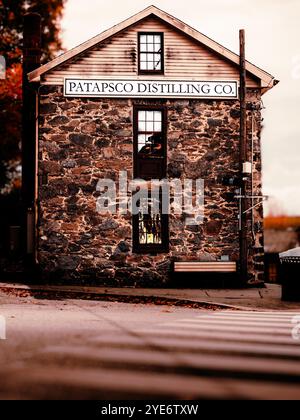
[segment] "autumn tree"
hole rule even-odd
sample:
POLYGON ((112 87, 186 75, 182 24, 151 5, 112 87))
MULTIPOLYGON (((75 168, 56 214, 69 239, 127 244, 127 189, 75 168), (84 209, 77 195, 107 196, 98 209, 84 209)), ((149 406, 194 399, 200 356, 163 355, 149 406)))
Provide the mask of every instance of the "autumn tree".
MULTIPOLYGON (((46 62, 52 59, 57 54, 62 51, 62 43, 60 35, 60 21, 62 16, 65 0, 0 0, 0 55, 5 57, 7 69, 6 78, 0 81, 0 191, 7 182, 9 173, 8 168, 9 165, 14 171, 14 161, 16 166, 20 160, 21 130, 22 90, 22 70, 21 66, 22 58, 22 43, 23 17, 25 13, 32 12, 36 12, 41 15, 42 27, 42 62, 46 62)), ((11 188, 19 186, 18 182, 11 188)))
POLYGON ((65 0, 41 0, 37 1, 31 0, 0 0, 0 31, 1 35, 0 42, 0 54, 4 55, 7 59, 8 67, 12 64, 21 62, 22 41, 23 21, 24 14, 30 12, 35 12, 41 14, 42 30, 42 46, 43 54, 42 61, 46 62, 54 58, 54 55, 62 49, 62 43, 60 35, 60 22, 63 12, 65 0))

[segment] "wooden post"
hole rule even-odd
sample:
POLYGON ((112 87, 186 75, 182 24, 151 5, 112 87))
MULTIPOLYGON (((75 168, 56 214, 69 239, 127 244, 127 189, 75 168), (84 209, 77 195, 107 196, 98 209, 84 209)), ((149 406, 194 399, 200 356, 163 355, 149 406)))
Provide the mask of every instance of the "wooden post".
POLYGON ((24 16, 23 47, 23 101, 22 124, 22 193, 23 215, 23 242, 24 252, 26 259, 29 264, 34 263, 35 257, 35 220, 36 198, 36 146, 37 124, 37 87, 28 82, 27 74, 40 66, 41 50, 41 18, 39 14, 35 13, 29 13, 24 16))
MULTIPOLYGON (((245 197, 247 192, 246 185, 246 180, 243 173, 243 165, 247 160, 247 120, 246 97, 246 71, 245 48, 245 31, 241 29, 239 34, 240 38, 240 108, 241 112, 240 119, 240 165, 241 187, 241 196, 245 197)), ((248 280, 248 258, 247 227, 247 215, 245 212, 247 209, 247 202, 246 198, 241 198, 240 231, 240 266, 241 282, 245 285, 248 280)))

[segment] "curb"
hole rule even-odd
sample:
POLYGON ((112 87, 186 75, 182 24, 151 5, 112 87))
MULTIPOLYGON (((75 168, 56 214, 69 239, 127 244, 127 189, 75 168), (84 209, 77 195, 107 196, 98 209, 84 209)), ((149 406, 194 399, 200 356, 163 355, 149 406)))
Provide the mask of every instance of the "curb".
POLYGON ((103 293, 79 290, 62 290, 57 287, 25 286, 6 285, 4 286, 0 286, 0 291, 1 291, 9 295, 13 295, 19 297, 26 297, 30 296, 40 299, 70 299, 87 300, 100 301, 117 302, 135 304, 145 304, 164 305, 190 308, 195 309, 224 310, 230 310, 234 311, 245 310, 251 311, 251 308, 242 307, 215 302, 211 302, 199 300, 200 301, 170 297, 163 297, 155 295, 148 296, 142 295, 131 295, 116 293, 103 293))

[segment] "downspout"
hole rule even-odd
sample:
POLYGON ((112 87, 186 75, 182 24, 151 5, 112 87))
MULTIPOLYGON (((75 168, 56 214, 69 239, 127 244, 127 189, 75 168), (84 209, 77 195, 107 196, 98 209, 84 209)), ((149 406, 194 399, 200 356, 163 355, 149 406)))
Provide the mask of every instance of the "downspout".
POLYGON ((247 178, 244 177, 244 165, 247 160, 247 120, 246 97, 246 70, 245 47, 245 31, 240 29, 240 115, 240 154, 239 158, 240 162, 240 178, 241 182, 240 195, 240 238, 240 279, 241 285, 247 286, 248 278, 248 247, 247 210, 247 198, 246 200, 247 192, 247 178))
POLYGON ((254 222, 254 133, 255 123, 254 114, 254 110, 252 107, 251 114, 251 169, 252 167, 251 176, 251 206, 252 210, 251 215, 251 228, 253 241, 255 242, 256 236, 255 237, 254 222))

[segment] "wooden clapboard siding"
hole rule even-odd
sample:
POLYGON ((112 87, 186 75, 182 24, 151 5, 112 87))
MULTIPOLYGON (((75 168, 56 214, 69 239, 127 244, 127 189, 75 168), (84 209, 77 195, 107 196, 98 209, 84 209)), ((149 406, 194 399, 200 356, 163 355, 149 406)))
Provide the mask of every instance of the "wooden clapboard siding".
MULTIPOLYGON (((122 32, 99 44, 91 50, 87 51, 68 62, 46 73, 43 77, 43 82, 49 84, 63 84, 63 79, 68 76, 93 77, 112 77, 137 78, 137 31, 163 32, 165 48, 165 71, 164 78, 169 79, 206 80, 239 80, 239 71, 238 67, 204 46, 186 36, 155 17, 148 17, 122 32)), ((260 87, 260 81, 253 76, 248 78, 247 83, 249 87, 260 87)), ((150 76, 139 76, 140 79, 146 79, 150 76)), ((151 78, 162 78, 162 76, 151 76, 151 78)))

